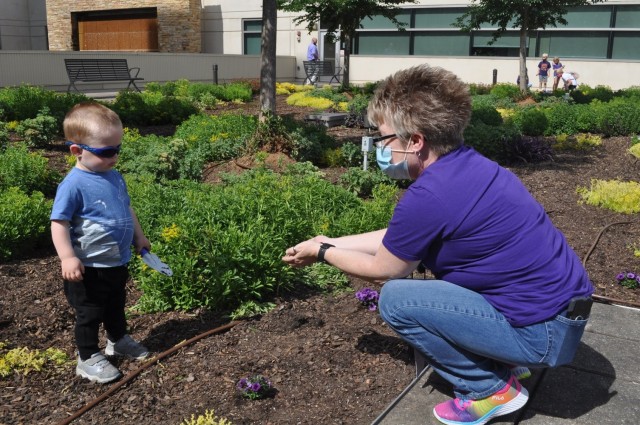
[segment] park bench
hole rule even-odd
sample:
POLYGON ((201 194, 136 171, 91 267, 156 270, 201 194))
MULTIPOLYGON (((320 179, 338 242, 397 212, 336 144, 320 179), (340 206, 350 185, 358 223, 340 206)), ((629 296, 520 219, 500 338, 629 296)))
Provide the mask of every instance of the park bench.
POLYGON ((311 83, 317 81, 317 78, 324 76, 330 76, 331 78, 329 82, 330 84, 334 79, 340 84, 339 74, 341 69, 341 66, 334 70, 334 61, 303 61, 304 68, 306 75, 305 85, 308 80, 311 83), (314 75, 316 78, 315 80, 311 80, 314 75))
POLYGON ((65 59, 65 65, 70 83, 66 92, 70 92, 72 86, 78 93, 79 91, 75 85, 77 81, 84 82, 123 81, 128 81, 127 90, 133 85, 138 92, 141 92, 135 81, 145 80, 138 76, 141 68, 129 68, 126 59, 65 59), (130 71, 137 70, 133 76, 130 71))

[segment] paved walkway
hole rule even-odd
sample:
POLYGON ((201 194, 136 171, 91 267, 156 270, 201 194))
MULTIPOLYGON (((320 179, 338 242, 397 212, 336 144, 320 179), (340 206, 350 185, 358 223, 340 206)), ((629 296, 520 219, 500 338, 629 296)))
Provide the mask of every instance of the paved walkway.
MULTIPOLYGON (((488 424, 563 425, 640 425, 640 310, 636 309, 598 303, 594 303, 590 319, 574 361, 569 365, 553 369, 535 370, 531 378, 522 382, 531 395, 526 406, 518 412, 495 419, 488 424)), ((434 405, 450 398, 450 386, 428 368, 406 391, 373 422, 377 425, 410 425, 439 424, 432 412, 434 405)))

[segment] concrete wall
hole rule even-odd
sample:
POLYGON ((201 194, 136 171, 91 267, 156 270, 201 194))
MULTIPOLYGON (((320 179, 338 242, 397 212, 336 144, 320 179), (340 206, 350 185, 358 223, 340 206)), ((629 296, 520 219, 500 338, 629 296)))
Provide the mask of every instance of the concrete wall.
POLYGON ((44 0, 1 0, 0 11, 0 49, 7 50, 47 50, 46 20, 46 10, 44 0))
POLYGON ((72 12, 94 11, 153 7, 157 8, 159 52, 179 53, 183 52, 196 53, 201 52, 201 0, 164 0, 160 2, 152 0, 73 0, 46 0, 46 10, 49 33, 49 50, 73 50, 72 39, 72 25, 71 16, 72 12))
MULTIPOLYGON (((0 51, 0 87, 27 84, 42 86, 51 90, 66 91, 69 82, 64 65, 64 58, 126 58, 130 67, 137 67, 141 69, 139 76, 146 79, 141 83, 173 81, 179 79, 187 79, 191 81, 213 82, 213 64, 218 65, 218 81, 221 83, 239 79, 260 79, 260 58, 256 56, 201 54, 192 54, 104 52, 95 53, 79 52, 0 51)), ((295 58, 291 57, 278 56, 276 63, 276 77, 278 81, 295 81, 295 58)), ((119 90, 126 87, 126 83, 75 83, 81 91, 119 90)))
MULTIPOLYGON (((515 83, 519 72, 519 58, 441 57, 394 56, 377 57, 367 56, 351 56, 350 79, 353 84, 359 84, 382 79, 401 69, 425 63, 444 68, 451 71, 457 75, 464 81, 470 83, 491 84, 493 79, 493 70, 497 69, 497 83, 515 83)), ((580 76, 578 82, 593 87, 597 85, 606 85, 615 90, 635 86, 640 86, 640 61, 633 62, 606 60, 586 60, 572 59, 562 61, 568 71, 576 71, 580 76)), ((530 71, 529 79, 534 88, 538 88, 538 80, 534 73, 540 58, 529 58, 526 65, 530 71)), ((552 85, 551 80, 548 85, 549 90, 552 85)))

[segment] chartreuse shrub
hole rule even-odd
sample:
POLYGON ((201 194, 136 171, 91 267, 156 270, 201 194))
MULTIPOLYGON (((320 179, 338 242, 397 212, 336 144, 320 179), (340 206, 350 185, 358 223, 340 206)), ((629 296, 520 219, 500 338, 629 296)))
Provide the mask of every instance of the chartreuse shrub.
POLYGON ((172 267, 174 274, 172 279, 149 270, 137 259, 132 266, 133 277, 139 282, 144 294, 139 301, 139 308, 148 311, 179 309, 187 310, 201 306, 209 308, 233 308, 249 301, 259 302, 276 293, 291 288, 296 282, 307 281, 304 270, 292 268, 280 261, 285 249, 293 244, 318 234, 337 235, 374 230, 385 226, 391 215, 394 202, 395 189, 379 190, 371 201, 363 201, 347 191, 313 175, 288 174, 282 175, 259 169, 229 179, 224 185, 211 186, 182 180, 160 185, 148 179, 128 178, 129 190, 138 216, 145 231, 152 242, 154 252, 172 267))
POLYGON ((216 417, 214 410, 206 410, 204 415, 200 415, 196 417, 192 414, 190 419, 186 419, 179 425, 230 425, 233 423, 225 418, 220 418, 216 417))
POLYGON ((611 180, 607 181, 603 180, 591 179, 591 188, 579 187, 577 190, 584 202, 590 205, 603 207, 621 213, 630 214, 640 212, 640 183, 633 181, 624 182, 617 180, 611 180))
POLYGON ((632 138, 631 143, 631 148, 630 146, 629 151, 636 159, 640 159, 640 138, 636 135, 635 134, 632 138))
POLYGON ((16 187, 0 190, 0 260, 5 260, 16 257, 26 252, 32 251, 36 246, 50 243, 49 229, 49 215, 53 201, 45 199, 42 193, 36 191, 28 195, 16 187))
POLYGON ((60 179, 60 175, 48 167, 48 159, 36 152, 29 152, 24 144, 16 144, 6 148, 4 151, 0 151, 0 190, 5 190, 11 187, 15 187, 26 193, 30 193, 34 191, 39 191, 48 195, 52 195, 56 185, 60 179))
POLYGON ((276 95, 287 95, 299 92, 310 91, 315 88, 311 85, 297 85, 292 83, 284 82, 276 82, 276 95))
POLYGON ((0 342, 0 378, 4 378, 16 373, 26 375, 34 371, 38 372, 43 370, 48 367, 58 367, 68 362, 69 358, 63 351, 53 348, 49 348, 43 351, 37 349, 33 350, 26 347, 22 347, 10 349, 7 348, 8 344, 5 342, 0 342))
POLYGON ((335 109, 341 111, 347 111, 349 99, 345 95, 336 91, 330 86, 326 86, 326 87, 309 91, 297 92, 287 98, 286 102, 290 105, 309 107, 318 110, 335 109))
POLYGON ((560 134, 556 136, 555 141, 552 146, 554 150, 562 151, 571 150, 588 150, 602 145, 602 138, 598 135, 581 133, 574 135, 560 134))

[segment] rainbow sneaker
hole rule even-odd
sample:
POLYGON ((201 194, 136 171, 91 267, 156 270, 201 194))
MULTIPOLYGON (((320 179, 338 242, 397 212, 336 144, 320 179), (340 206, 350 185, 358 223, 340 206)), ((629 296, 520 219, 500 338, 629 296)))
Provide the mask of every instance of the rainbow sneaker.
POLYGON ((513 375, 504 388, 492 395, 484 399, 463 401, 457 398, 435 406, 434 411, 435 417, 441 422, 450 425, 482 425, 495 417, 508 414, 517 410, 524 406, 528 399, 528 391, 523 387, 513 375))
POLYGON ((531 372, 527 367, 523 366, 514 366, 512 367, 511 368, 511 373, 515 376, 518 381, 522 380, 527 379, 531 377, 531 372))

